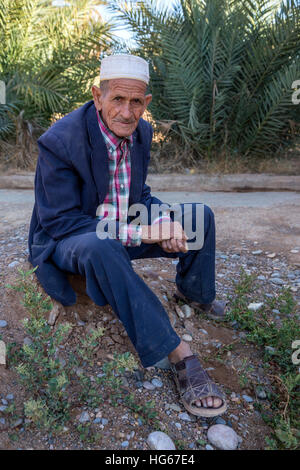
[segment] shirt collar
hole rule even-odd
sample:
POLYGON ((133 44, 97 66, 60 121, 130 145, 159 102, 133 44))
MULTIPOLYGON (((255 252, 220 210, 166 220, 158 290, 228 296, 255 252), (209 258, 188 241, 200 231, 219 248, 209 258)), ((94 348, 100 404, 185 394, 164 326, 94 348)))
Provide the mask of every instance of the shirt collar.
POLYGON ((132 145, 133 141, 133 138, 131 134, 130 136, 123 138, 121 138, 115 135, 111 130, 106 127, 101 116, 100 112, 96 109, 98 120, 99 126, 103 136, 107 145, 111 151, 115 151, 119 146, 123 146, 126 142, 128 145, 132 145))

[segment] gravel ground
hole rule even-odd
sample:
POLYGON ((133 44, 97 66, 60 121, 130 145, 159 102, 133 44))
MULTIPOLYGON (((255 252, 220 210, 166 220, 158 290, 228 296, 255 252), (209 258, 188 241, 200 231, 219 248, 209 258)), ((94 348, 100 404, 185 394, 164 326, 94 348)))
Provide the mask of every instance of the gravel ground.
MULTIPOLYGON (((228 410, 222 417, 215 419, 196 418, 186 413, 179 399, 170 371, 157 368, 140 369, 137 375, 128 374, 124 376, 124 386, 134 391, 140 403, 154 401, 161 430, 169 435, 178 449, 213 449, 207 438, 207 431, 212 424, 225 424, 235 430, 239 437, 239 449, 264 449, 265 439, 272 432, 262 419, 261 414, 254 405, 259 401, 265 412, 271 412, 271 404, 268 399, 268 393, 273 387, 272 381, 264 369, 263 352, 259 347, 244 341, 245 334, 236 323, 219 324, 192 311, 190 318, 178 317, 172 296, 175 291, 176 260, 161 259, 134 260, 133 267, 159 298, 169 315, 174 327, 179 335, 187 334, 192 338, 191 347, 201 358, 203 364, 215 381, 220 384, 227 396, 228 410), (218 360, 218 351, 230 343, 233 347, 222 355, 222 361, 218 360)), ((24 425, 23 416, 18 423, 10 423, 0 409, 0 449, 148 449, 147 436, 154 430, 150 423, 143 423, 138 415, 121 406, 111 407, 108 397, 104 405, 92 411, 79 407, 73 410, 71 422, 63 435, 58 438, 24 425), (92 426, 101 434, 99 440, 92 444, 80 441, 74 430, 74 423, 78 423, 81 419, 93 422, 92 426)), ((290 286, 299 308, 300 304, 300 270, 296 263, 291 263, 292 258, 299 256, 300 246, 290 246, 288 253, 266 249, 265 241, 240 240, 239 244, 229 246, 225 239, 223 243, 219 241, 216 259, 217 298, 226 300, 233 292, 235 282, 239 279, 241 268, 257 277, 257 288, 251 302, 263 302, 264 295, 276 297, 282 286, 290 286)), ((110 306, 98 307, 85 295, 84 282, 79 276, 69 276, 78 293, 77 305, 62 309, 57 324, 68 321, 73 325, 72 333, 67 341, 68 349, 74 347, 90 328, 105 327, 105 332, 96 352, 97 360, 96 366, 87 371, 92 376, 97 375, 97 368, 116 351, 120 353, 130 351, 137 357, 123 327, 115 317, 110 306)), ((26 317, 26 311, 20 303, 21 298, 17 292, 5 288, 5 283, 13 283, 16 278, 17 268, 30 269, 27 260, 27 242, 28 224, 23 224, 14 229, 2 231, 0 238, 1 279, 0 294, 0 319, 7 323, 0 327, 0 334, 5 343, 15 342, 22 344, 25 335, 20 321, 26 317)), ((5 407, 9 395, 21 413, 24 400, 28 396, 18 382, 16 372, 0 365, 0 399, 5 407)), ((275 310, 273 320, 280 325, 281 317, 275 310)))

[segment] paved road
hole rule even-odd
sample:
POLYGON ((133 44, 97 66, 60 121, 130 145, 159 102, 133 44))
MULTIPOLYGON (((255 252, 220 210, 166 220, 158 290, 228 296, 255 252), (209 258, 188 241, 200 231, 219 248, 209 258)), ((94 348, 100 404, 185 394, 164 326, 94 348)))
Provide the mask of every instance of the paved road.
MULTIPOLYGON (((171 203, 180 202, 202 202, 214 208, 219 207, 227 208, 234 207, 271 207, 280 204, 295 204, 300 206, 300 193, 294 192, 277 192, 273 191, 269 192, 264 191, 262 192, 178 192, 159 192, 153 191, 152 194, 165 202, 171 203)), ((16 190, 0 189, 0 202, 1 206, 9 204, 32 207, 34 200, 34 195, 32 190, 16 190)))
MULTIPOLYGON (((217 243, 221 249, 229 246, 237 248, 242 247, 242 240, 256 242, 253 246, 258 246, 262 249, 279 253, 285 254, 292 264, 300 264, 300 193, 294 192, 275 192, 270 192, 158 192, 151 192, 161 200, 168 203, 185 202, 203 202, 212 208, 215 214, 217 233, 217 243), (291 254, 291 250, 299 248, 299 253, 291 254)), ((1 189, 0 194, 0 234, 5 235, 10 229, 29 224, 34 200, 33 190, 9 190, 1 189)))

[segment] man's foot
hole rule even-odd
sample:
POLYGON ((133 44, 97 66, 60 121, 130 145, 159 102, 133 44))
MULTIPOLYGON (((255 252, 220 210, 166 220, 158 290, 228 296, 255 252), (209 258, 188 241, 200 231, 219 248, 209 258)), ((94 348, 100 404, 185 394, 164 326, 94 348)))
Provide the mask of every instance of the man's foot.
MULTIPOLYGON (((168 357, 171 364, 171 368, 174 374, 174 378, 178 389, 181 395, 185 392, 180 391, 179 383, 177 383, 176 376, 177 375, 176 368, 181 367, 183 362, 187 359, 191 358, 195 358, 188 344, 182 341, 179 345, 168 357)), ((208 416, 200 410, 200 413, 194 411, 198 408, 218 409, 222 406, 223 400, 218 389, 217 390, 217 395, 205 396, 199 398, 195 396, 192 401, 192 405, 194 409, 192 412, 185 404, 184 397, 182 400, 185 407, 192 413, 197 415, 208 416)), ((200 364, 200 366, 204 373, 206 380, 208 379, 213 383, 208 376, 209 375, 205 372, 197 358, 196 357, 198 369, 200 364)), ((187 375, 184 371, 184 378, 188 378, 185 376, 187 375)), ((188 369, 190 364, 188 360, 188 369)), ((179 375, 179 381, 181 378, 179 375)), ((221 411, 222 414, 225 411, 221 411)), ((195 360, 194 363, 195 366, 195 360)))
POLYGON ((174 379, 181 397, 183 405, 193 415, 205 417, 214 417, 223 414, 227 409, 226 401, 224 395, 201 365, 195 354, 187 357, 175 364, 172 364, 172 370, 174 375, 174 379))
POLYGON ((198 309, 201 313, 205 313, 208 317, 215 320, 220 321, 224 319, 226 314, 226 302, 214 300, 212 303, 206 304, 202 304, 198 302, 190 300, 186 297, 177 289, 176 293, 173 295, 176 301, 180 300, 185 302, 197 311, 198 309))

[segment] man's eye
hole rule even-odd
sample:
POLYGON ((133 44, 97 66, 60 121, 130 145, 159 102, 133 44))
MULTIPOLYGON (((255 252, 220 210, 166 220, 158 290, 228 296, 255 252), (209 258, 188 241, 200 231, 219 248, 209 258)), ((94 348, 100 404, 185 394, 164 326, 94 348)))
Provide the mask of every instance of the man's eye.
POLYGON ((118 96, 114 98, 114 100, 119 101, 121 100, 121 97, 118 96))
POLYGON ((134 103, 136 103, 141 104, 141 100, 139 99, 134 99, 134 103))

